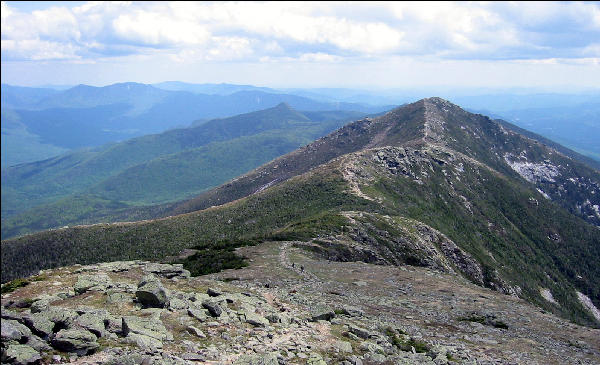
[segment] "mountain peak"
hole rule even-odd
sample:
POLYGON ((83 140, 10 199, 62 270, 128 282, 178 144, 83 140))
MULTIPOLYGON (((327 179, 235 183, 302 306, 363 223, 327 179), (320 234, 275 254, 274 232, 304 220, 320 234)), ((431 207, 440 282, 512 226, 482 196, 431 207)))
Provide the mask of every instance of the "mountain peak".
POLYGON ((294 110, 289 104, 285 102, 282 102, 278 104, 274 107, 274 109, 287 110, 294 110))

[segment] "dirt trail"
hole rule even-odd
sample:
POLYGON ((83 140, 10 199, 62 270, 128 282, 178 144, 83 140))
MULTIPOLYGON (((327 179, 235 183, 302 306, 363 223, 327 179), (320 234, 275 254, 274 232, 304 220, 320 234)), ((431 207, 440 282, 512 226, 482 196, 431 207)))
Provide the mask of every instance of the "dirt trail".
POLYGON ((286 241, 288 242, 283 242, 280 246, 279 261, 282 266, 292 270, 307 280, 320 281, 317 276, 310 272, 301 264, 292 263, 289 258, 287 251, 293 242, 286 241))

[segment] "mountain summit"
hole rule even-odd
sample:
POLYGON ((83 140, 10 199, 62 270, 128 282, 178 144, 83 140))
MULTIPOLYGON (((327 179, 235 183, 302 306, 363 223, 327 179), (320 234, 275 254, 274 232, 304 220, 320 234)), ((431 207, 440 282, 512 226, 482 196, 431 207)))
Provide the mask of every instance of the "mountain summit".
POLYGON ((2 242, 3 280, 30 274, 41 268, 127 259, 161 259, 194 247, 205 253, 185 262, 194 273, 196 263, 228 248, 260 243, 285 242, 305 247, 319 257, 334 261, 357 261, 395 266, 411 265, 461 277, 481 286, 524 299, 549 311, 579 323, 595 326, 600 325, 596 307, 600 306, 600 219, 599 206, 600 176, 598 171, 543 144, 539 140, 519 134, 509 124, 468 112, 442 98, 428 98, 395 109, 380 117, 361 119, 204 194, 177 205, 160 219, 131 223, 85 226, 44 232, 2 242))

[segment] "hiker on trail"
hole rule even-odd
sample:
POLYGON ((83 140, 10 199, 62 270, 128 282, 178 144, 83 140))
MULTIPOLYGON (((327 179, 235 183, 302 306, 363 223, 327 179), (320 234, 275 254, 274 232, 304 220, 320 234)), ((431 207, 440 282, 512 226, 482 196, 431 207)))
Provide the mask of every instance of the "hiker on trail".
POLYGON ((292 267, 295 268, 295 263, 292 263, 292 267))
POLYGON ((304 267, 302 264, 301 268, 301 272, 304 272, 304 267))

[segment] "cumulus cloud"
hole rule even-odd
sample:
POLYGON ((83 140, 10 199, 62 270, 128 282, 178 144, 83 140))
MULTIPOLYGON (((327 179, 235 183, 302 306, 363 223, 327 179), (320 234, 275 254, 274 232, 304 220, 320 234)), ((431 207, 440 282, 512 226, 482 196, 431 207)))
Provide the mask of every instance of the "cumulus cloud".
POLYGON ((309 60, 327 62, 356 57, 422 56, 446 59, 555 59, 600 57, 600 50, 597 41, 600 37, 600 6, 596 3, 562 2, 533 3, 509 2, 472 3, 388 2, 379 3, 277 2, 258 3, 160 2, 91 2, 77 7, 57 6, 31 12, 19 11, 17 5, 2 2, 2 60, 72 59, 76 60, 160 53, 178 60, 234 60, 255 61, 293 58, 303 62, 309 60))

